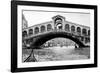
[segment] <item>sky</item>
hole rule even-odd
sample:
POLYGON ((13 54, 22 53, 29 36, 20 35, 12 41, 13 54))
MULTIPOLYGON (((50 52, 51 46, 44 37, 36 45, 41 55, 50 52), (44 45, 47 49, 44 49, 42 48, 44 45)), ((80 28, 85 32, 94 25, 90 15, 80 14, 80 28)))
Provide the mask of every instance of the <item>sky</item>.
POLYGON ((78 13, 74 12, 76 13, 72 12, 56 12, 42 11, 33 11, 35 10, 30 11, 26 10, 28 11, 23 11, 23 13, 25 17, 28 22, 28 27, 38 24, 50 21, 52 21, 52 17, 57 16, 55 15, 60 15, 65 17, 66 19, 64 20, 68 21, 82 25, 89 26, 90 26, 90 14, 88 13, 78 13))

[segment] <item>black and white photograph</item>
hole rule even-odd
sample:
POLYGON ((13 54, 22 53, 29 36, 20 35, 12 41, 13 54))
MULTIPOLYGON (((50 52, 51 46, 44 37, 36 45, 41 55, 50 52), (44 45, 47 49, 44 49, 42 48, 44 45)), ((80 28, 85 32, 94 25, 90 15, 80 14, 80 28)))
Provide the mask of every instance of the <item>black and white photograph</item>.
MULTIPOLYGON (((45 69, 47 66, 49 71, 51 69, 49 68, 55 67, 54 69, 62 69, 66 67, 67 68, 79 68, 81 64, 82 66, 80 67, 92 67, 96 66, 96 62, 97 58, 96 55, 96 51, 97 49, 95 44, 97 43, 95 37, 96 39, 96 34, 95 32, 97 27, 96 26, 96 13, 95 6, 88 6, 82 5, 84 6, 79 5, 79 7, 74 7, 74 5, 71 6, 70 3, 68 6, 66 3, 65 8, 63 4, 58 4, 49 3, 51 4, 41 3, 40 1, 39 5, 37 2, 29 3, 28 5, 27 1, 25 6, 24 2, 21 3, 19 2, 15 4, 19 4, 16 9, 16 22, 12 22, 16 24, 17 28, 15 26, 17 33, 17 47, 16 51, 18 52, 13 51, 17 54, 16 55, 17 63, 17 68, 25 70, 25 68, 30 68, 35 70, 35 68, 39 70, 45 70, 45 69), (41 68, 44 67, 46 67, 45 68, 41 68)), ((14 27, 13 30, 15 30, 14 27)))
POLYGON ((22 49, 22 61, 25 62, 36 62, 53 61, 70 60, 79 60, 90 59, 90 25, 90 14, 88 13, 64 12, 56 12, 42 11, 36 10, 38 11, 23 10, 22 15, 22 49))

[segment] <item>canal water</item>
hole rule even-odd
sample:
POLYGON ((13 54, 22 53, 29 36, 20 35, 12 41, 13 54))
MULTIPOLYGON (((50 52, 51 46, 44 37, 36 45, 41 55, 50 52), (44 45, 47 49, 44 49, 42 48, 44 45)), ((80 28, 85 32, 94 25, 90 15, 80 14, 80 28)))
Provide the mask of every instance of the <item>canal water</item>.
POLYGON ((71 48, 65 47, 61 47, 57 46, 59 47, 52 47, 41 49, 34 49, 34 55, 38 62, 45 61, 53 61, 66 60, 76 60, 87 59, 91 58, 88 56, 90 56, 90 52, 89 48, 76 48, 78 49, 73 48, 69 47, 71 48))
MULTIPOLYGON (((34 49, 33 52, 35 57, 37 61, 38 62, 49 61, 53 61, 68 60, 76 60, 89 59, 90 57, 90 48, 89 47, 85 48, 81 48, 67 47, 62 47, 59 46, 55 47, 50 47, 42 49, 34 49)), ((24 63, 25 58, 26 60, 27 58, 30 54, 32 50, 33 49, 23 49, 22 56, 22 60, 24 63)))

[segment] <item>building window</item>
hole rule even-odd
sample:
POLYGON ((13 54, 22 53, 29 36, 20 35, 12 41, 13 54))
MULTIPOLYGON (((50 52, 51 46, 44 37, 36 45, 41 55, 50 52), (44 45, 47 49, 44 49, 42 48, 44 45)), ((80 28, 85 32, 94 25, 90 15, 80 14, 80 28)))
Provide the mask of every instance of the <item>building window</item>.
POLYGON ((90 37, 90 30, 88 30, 88 34, 90 37))
POLYGON ((85 35, 87 35, 87 30, 83 28, 82 30, 82 34, 85 35))
POLYGON ((23 37, 26 37, 27 35, 27 31, 23 31, 22 34, 23 37))
POLYGON ((75 32, 75 26, 71 26, 71 32, 75 32))
POLYGON ((66 24, 65 26, 65 30, 67 31, 71 30, 69 28, 69 24, 66 24))
POLYGON ((29 35, 32 35, 33 33, 33 29, 29 29, 29 35))
POLYGON ((45 26, 41 26, 41 32, 44 32, 45 30, 45 26))
POLYGON ((79 27, 77 27, 77 32, 80 36, 81 32, 81 28, 79 27))
POLYGON ((39 33, 39 28, 37 27, 35 27, 35 34, 39 33))
POLYGON ((50 31, 52 28, 51 24, 48 24, 47 27, 47 31, 50 31))

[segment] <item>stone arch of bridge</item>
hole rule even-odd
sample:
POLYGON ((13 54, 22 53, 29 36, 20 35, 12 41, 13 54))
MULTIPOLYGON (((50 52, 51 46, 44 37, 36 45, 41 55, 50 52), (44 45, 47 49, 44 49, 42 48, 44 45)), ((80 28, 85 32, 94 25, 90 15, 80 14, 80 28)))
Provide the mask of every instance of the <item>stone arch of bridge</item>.
POLYGON ((40 35, 35 38, 33 38, 33 41, 35 39, 35 41, 32 42, 31 47, 32 48, 38 48, 43 44, 49 40, 50 40, 57 37, 61 37, 69 39, 73 41, 77 44, 80 46, 78 47, 85 47, 84 43, 78 39, 78 38, 73 35, 69 34, 65 32, 53 32, 51 33, 40 35))

